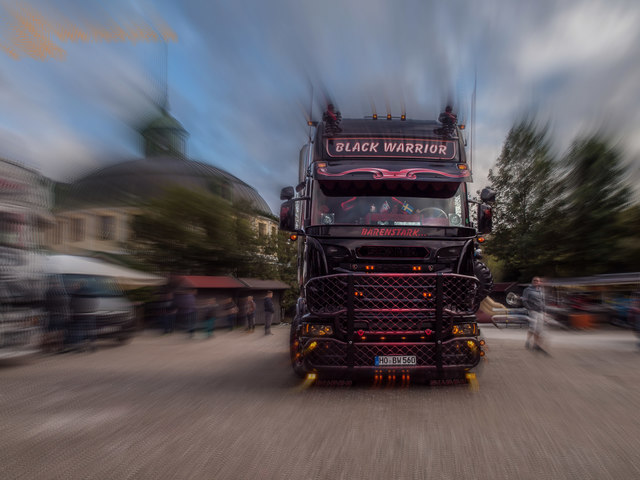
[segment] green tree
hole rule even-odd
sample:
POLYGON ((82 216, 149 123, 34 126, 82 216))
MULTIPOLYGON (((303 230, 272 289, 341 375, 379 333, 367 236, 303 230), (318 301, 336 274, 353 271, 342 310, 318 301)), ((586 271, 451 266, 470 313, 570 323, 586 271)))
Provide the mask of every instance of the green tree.
POLYGON ((623 217, 637 217, 637 211, 628 208, 631 200, 631 190, 624 180, 627 175, 620 151, 615 148, 602 136, 597 134, 574 142, 563 162, 564 174, 561 182, 565 196, 565 204, 562 209, 562 215, 564 222, 562 229, 562 252, 557 260, 564 275, 590 275, 624 270, 633 249, 629 250, 629 241, 625 246, 625 237, 629 238, 628 224, 623 217))
POLYGON ((623 272, 636 272, 640 271, 640 242, 637 241, 640 236, 640 205, 636 203, 630 206, 620 213, 618 217, 618 227, 623 233, 619 243, 619 248, 612 252, 612 260, 618 267, 616 271, 623 272))
POLYGON ((130 247, 133 253, 145 263, 160 271, 183 274, 198 274, 207 275, 236 273, 242 275, 256 260, 259 244, 246 216, 236 214, 237 210, 227 201, 220 197, 205 191, 195 191, 179 187, 174 187, 167 190, 164 196, 154 199, 142 206, 132 225, 134 235, 130 247))
POLYGON ((536 274, 549 274, 552 268, 555 244, 548 232, 557 219, 557 184, 553 181, 554 164, 549 152, 548 129, 535 126, 534 120, 527 119, 517 124, 510 130, 495 166, 490 171, 488 177, 492 187, 496 192, 496 204, 494 208, 494 232, 487 243, 486 252, 500 262, 504 269, 504 280, 527 280, 536 274))

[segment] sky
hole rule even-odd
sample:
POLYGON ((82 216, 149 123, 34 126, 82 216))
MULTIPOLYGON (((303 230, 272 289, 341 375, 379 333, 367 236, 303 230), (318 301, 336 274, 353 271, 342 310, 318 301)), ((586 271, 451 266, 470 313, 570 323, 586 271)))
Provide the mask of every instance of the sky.
POLYGON ((631 168, 630 179, 637 180, 640 155, 640 4, 637 0, 430 1, 426 0, 210 0, 29 1, 0 3, 0 156, 29 166, 58 181, 70 181, 104 166, 142 156, 139 127, 158 114, 157 105, 167 98, 170 112, 189 132, 188 157, 223 168, 254 187, 277 213, 280 188, 297 183, 298 152, 308 137, 307 118, 318 120, 328 100, 334 103, 345 118, 359 118, 376 112, 417 119, 435 119, 447 103, 452 103, 460 121, 467 124, 473 161, 473 192, 485 186, 488 170, 494 165, 510 127, 528 114, 551 128, 554 151, 561 155, 575 138, 604 129, 622 150, 631 168), (63 36, 77 31, 85 36, 63 36))

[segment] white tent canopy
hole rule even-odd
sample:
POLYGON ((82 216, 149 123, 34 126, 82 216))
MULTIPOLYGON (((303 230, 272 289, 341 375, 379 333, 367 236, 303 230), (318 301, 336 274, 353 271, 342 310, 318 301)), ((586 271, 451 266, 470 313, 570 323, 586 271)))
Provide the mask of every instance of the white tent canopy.
POLYGON ((70 255, 52 255, 47 257, 46 268, 47 272, 51 274, 76 274, 81 275, 104 276, 115 279, 119 286, 124 289, 133 289, 148 286, 156 286, 166 284, 166 279, 160 276, 112 264, 93 258, 70 255))

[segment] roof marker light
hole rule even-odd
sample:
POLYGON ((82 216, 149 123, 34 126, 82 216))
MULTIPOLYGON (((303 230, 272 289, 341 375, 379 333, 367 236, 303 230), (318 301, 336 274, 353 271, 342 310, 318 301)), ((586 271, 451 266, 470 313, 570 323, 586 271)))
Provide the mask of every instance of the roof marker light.
POLYGON ((374 113, 372 117, 374 119, 372 120, 377 120, 378 117, 376 113, 374 113))
POLYGON ((387 120, 391 120, 392 119, 392 115, 391 114, 387 114, 387 117, 386 115, 387 120))

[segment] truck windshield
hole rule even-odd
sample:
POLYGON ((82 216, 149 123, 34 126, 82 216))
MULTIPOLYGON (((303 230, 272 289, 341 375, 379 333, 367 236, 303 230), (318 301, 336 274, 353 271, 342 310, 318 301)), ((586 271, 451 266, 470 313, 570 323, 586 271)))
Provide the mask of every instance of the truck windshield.
POLYGON ((464 182, 414 182, 382 181, 378 182, 340 181, 315 181, 313 185, 311 212, 311 225, 341 224, 354 225, 399 225, 448 226, 464 226, 466 222, 466 190, 464 182))

